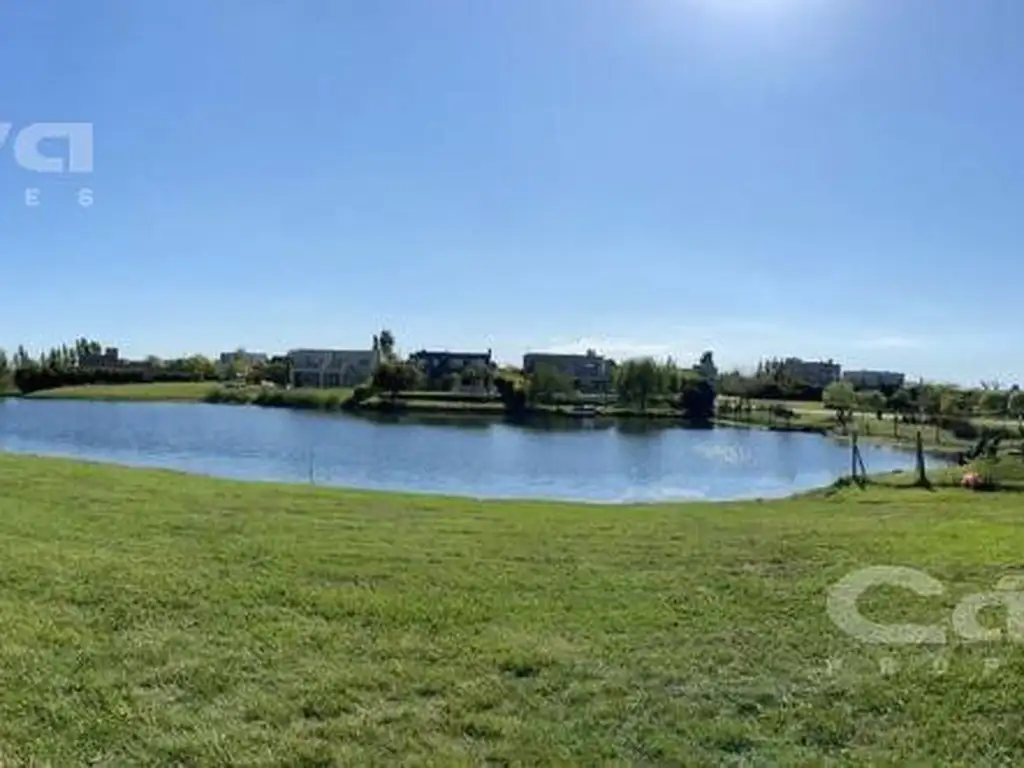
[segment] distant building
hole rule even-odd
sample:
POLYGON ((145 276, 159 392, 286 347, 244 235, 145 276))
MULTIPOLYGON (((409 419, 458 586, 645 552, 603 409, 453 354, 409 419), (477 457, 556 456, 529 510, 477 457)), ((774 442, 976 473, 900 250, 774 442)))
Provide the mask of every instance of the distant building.
POLYGON ((572 379, 577 390, 584 393, 608 392, 612 385, 616 365, 614 361, 597 354, 593 349, 584 354, 529 353, 523 357, 523 372, 529 376, 540 366, 547 366, 563 375, 572 379))
POLYGON ((842 378, 856 389, 874 389, 889 388, 898 389, 904 386, 906 378, 905 374, 897 372, 869 370, 846 371, 842 378))
POLYGON ((807 361, 794 357, 783 360, 782 369, 787 375, 796 380, 812 386, 824 387, 841 379, 841 366, 833 361, 807 361))
POLYGON ((102 353, 83 355, 79 361, 79 366, 83 368, 110 368, 121 367, 127 363, 119 358, 119 349, 114 347, 106 347, 102 353))
POLYGON ((264 363, 268 361, 268 355, 264 353, 252 352, 248 352, 244 350, 238 350, 230 352, 224 352, 219 355, 219 363, 223 366, 228 366, 240 363, 248 367, 250 367, 258 363, 264 363))
POLYGON ((296 387, 315 387, 319 388, 352 387, 363 383, 372 376, 379 360, 379 353, 374 350, 331 350, 300 349, 289 351, 287 356, 290 368, 290 383, 296 387))
POLYGON ((486 352, 464 352, 432 351, 422 350, 409 356, 410 362, 418 365, 427 377, 432 380, 438 380, 453 374, 459 374, 465 369, 475 367, 490 370, 496 368, 489 348, 486 352))

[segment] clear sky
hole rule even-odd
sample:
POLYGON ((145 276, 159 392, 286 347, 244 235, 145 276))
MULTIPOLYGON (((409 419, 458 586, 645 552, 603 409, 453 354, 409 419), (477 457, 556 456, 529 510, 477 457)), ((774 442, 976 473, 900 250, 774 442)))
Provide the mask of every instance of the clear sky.
POLYGON ((45 346, 84 335, 119 346, 130 356, 214 353, 239 346, 275 353, 294 346, 361 347, 382 325, 394 330, 400 348, 492 348, 501 359, 515 360, 526 350, 596 347, 612 355, 673 353, 684 360, 710 347, 721 365, 751 365, 765 355, 832 356, 847 367, 893 368, 932 378, 1024 380, 1021 339, 1024 225, 1024 3, 1019 0, 303 0, 176 0, 172 2, 33 0, 0 5, 0 121, 13 124, 0 158, 0 251, 4 259, 0 346, 45 346), (43 174, 19 166, 13 138, 30 123, 88 121, 94 128, 94 166, 91 174, 43 174), (78 205, 81 188, 93 190, 93 206, 78 205))

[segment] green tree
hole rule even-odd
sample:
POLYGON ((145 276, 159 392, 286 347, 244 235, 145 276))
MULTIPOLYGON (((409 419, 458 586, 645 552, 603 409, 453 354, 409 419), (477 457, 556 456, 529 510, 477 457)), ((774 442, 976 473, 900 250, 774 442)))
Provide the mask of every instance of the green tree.
POLYGON ((290 377, 289 360, 285 357, 275 357, 263 362, 257 362, 249 369, 246 379, 251 383, 257 384, 266 381, 271 382, 279 386, 285 386, 289 383, 290 377))
POLYGON ((712 351, 708 350, 703 352, 696 367, 699 373, 714 385, 718 377, 718 371, 714 361, 712 351))
POLYGON ((1007 406, 1007 412, 1010 417, 1018 419, 1019 422, 1024 422, 1024 390, 1014 390, 1009 396, 1007 406))
POLYGON ((517 414, 525 410, 527 402, 527 381, 516 371, 502 370, 496 377, 494 384, 506 410, 510 413, 517 414))
POLYGON ((877 418, 881 419, 888 402, 884 394, 877 390, 869 390, 857 393, 857 399, 858 407, 864 411, 875 414, 877 418))
POLYGON ((388 392, 393 401, 402 392, 417 389, 422 375, 421 371, 411 363, 390 359, 381 362, 374 372, 372 382, 375 389, 388 392))
POLYGON ((0 391, 4 391, 10 388, 12 381, 12 367, 5 351, 0 348, 0 391))
POLYGON ((1006 415, 1010 396, 1008 391, 990 388, 982 391, 979 402, 979 409, 982 415, 990 415, 1002 417, 1006 415))
POLYGON ((616 373, 616 389, 621 400, 626 404, 638 406, 642 411, 647 409, 650 399, 665 392, 665 380, 663 368, 650 357, 625 361, 618 369, 616 373))
POLYGON ((379 350, 383 361, 393 361, 395 358, 395 338, 392 332, 387 329, 383 329, 377 338, 379 345, 379 350))
POLYGON ((713 383, 705 376, 691 376, 682 377, 679 405, 687 419, 695 422, 710 423, 715 415, 716 392, 713 383))
POLYGON ((553 403, 560 397, 569 396, 575 393, 574 381, 567 375, 550 366, 544 365, 538 365, 528 377, 525 391, 527 401, 531 403, 553 403))
POLYGON ((848 382, 838 381, 830 384, 823 390, 823 402, 826 407, 836 412, 837 420, 845 431, 849 417, 856 405, 857 399, 855 390, 848 382))
POLYGON ((681 370, 672 357, 668 357, 664 365, 660 366, 661 378, 661 382, 658 388, 663 392, 672 395, 681 395, 683 390, 684 382, 684 372, 681 370))
POLYGON ((171 368, 179 370, 192 376, 199 379, 215 379, 217 376, 217 369, 215 363, 210 359, 202 355, 192 355, 176 361, 169 361, 166 365, 171 368))
POLYGON ((19 345, 14 356, 14 366, 15 370, 32 367, 34 362, 24 346, 19 345))
POLYGON ((947 388, 942 393, 940 400, 940 411, 942 419, 946 421, 961 418, 966 415, 966 399, 962 391, 954 388, 947 388))

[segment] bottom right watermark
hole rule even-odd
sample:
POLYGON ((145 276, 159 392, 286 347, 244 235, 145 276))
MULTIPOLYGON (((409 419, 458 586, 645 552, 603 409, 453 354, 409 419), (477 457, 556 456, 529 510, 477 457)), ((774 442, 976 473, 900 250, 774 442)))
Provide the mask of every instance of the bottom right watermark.
MULTIPOLYGON (((940 648, 956 642, 967 644, 1003 643, 1024 644, 1024 573, 1005 576, 996 583, 991 591, 968 594, 957 602, 947 620, 930 623, 885 623, 868 618, 860 611, 859 600, 871 590, 880 587, 901 588, 922 597, 936 597, 945 595, 947 591, 943 582, 920 570, 899 566, 873 566, 853 572, 831 586, 828 591, 826 605, 830 620, 846 634, 866 644, 877 646, 928 646, 940 648), (980 613, 987 608, 1005 609, 1005 626, 988 626, 980 620, 980 613)), ((902 664, 894 655, 880 660, 880 670, 884 675, 896 672, 902 664)), ((942 674, 948 666, 948 658, 941 653, 931 658, 930 667, 935 674, 942 674)), ((993 656, 983 659, 983 673, 989 673, 999 668, 1002 662, 998 657, 993 656)), ((841 661, 829 661, 828 673, 835 673, 841 666, 841 661)))

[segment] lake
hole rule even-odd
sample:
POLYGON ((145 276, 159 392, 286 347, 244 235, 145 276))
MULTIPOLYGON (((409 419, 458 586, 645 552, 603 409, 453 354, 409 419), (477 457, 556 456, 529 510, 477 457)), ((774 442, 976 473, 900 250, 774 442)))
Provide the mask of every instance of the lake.
MULTIPOLYGON (((481 498, 541 498, 613 503, 618 502, 771 498, 826 485, 850 470, 850 448, 814 434, 723 428, 696 430, 656 423, 632 421, 523 426, 492 418, 395 417, 370 419, 359 416, 225 405, 0 399, 0 450, 157 467, 244 480, 297 482, 371 489, 448 494, 481 498)), ((872 473, 912 467, 913 456, 889 448, 864 445, 862 451, 867 469, 872 473)))

